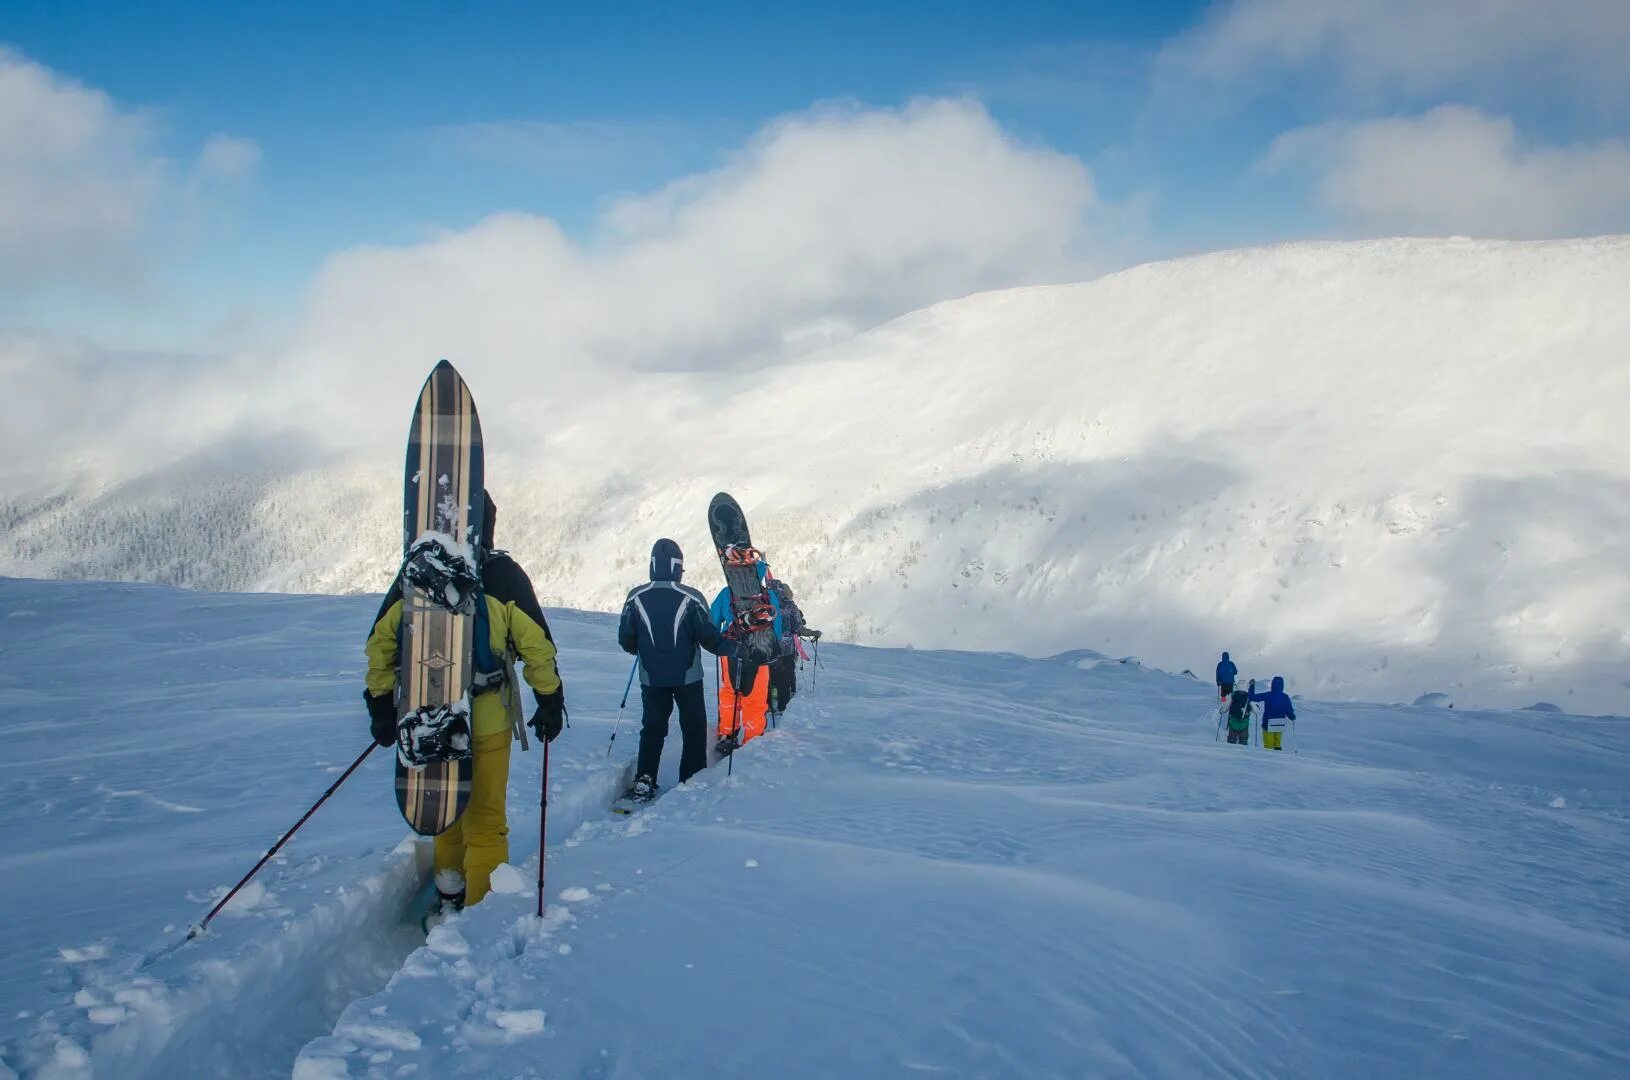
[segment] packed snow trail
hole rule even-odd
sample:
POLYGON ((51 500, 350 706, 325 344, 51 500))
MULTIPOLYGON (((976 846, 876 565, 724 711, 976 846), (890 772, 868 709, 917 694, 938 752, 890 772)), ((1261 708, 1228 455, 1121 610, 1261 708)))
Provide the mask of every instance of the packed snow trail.
MULTIPOLYGON (((185 933, 367 744, 362 647, 378 598, 240 596, 125 585, 0 581, 0 692, 15 790, 0 808, 0 852, 11 883, 0 901, 0 1066, 44 1076, 285 1076, 302 1044, 327 1031, 348 1001, 378 989, 424 939, 408 909, 427 879, 428 845, 413 843, 394 803, 390 754, 377 751, 214 921, 205 937, 181 946, 185 933)), ((565 830, 598 813, 626 782, 626 768, 587 737, 558 742, 552 759, 553 817, 565 830)), ((552 611, 552 626, 569 653, 566 671, 584 682, 574 713, 587 719, 597 714, 591 688, 609 678, 598 666, 615 656, 573 647, 600 634, 600 621, 552 611)), ((514 754, 510 797, 516 855, 535 850, 539 754, 514 754)))
POLYGON ((637 741, 634 703, 609 763, 604 752, 627 669, 610 617, 551 612, 575 726, 553 747, 548 919, 532 918, 538 755, 515 755, 510 796, 512 860, 494 895, 421 941, 401 915, 422 874, 395 809, 384 759, 369 761, 202 939, 138 969, 136 964, 179 935, 325 787, 366 738, 358 687, 371 599, 190 594, 161 588, 0 580, 0 698, 22 795, 0 807, 0 852, 28 883, 0 898, 0 1060, 26 1076, 354 1075, 552 1076, 897 1074, 1069 1076, 1618 1076, 1630 1068, 1629 731, 1621 719, 1298 702, 1297 755, 1217 745, 1210 686, 1082 652, 1041 662, 1008 655, 822 648, 826 666, 774 732, 744 748, 729 781, 715 769, 676 789, 677 729, 664 757, 662 800, 628 819, 605 813, 637 741))

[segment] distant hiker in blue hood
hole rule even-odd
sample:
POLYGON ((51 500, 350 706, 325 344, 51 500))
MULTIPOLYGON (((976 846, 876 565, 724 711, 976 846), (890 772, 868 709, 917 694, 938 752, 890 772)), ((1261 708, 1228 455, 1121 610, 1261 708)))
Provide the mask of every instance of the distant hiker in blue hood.
POLYGON ((649 570, 650 581, 629 591, 619 624, 618 641, 624 651, 637 656, 643 709, 642 726, 633 798, 647 800, 656 796, 656 777, 672 711, 677 704, 683 742, 679 775, 681 784, 706 766, 706 712, 700 649, 719 655, 727 646, 700 592, 681 583, 684 558, 678 544, 664 537, 652 546, 649 570))
POLYGON ((1273 676, 1269 692, 1255 693, 1255 680, 1251 680, 1248 686, 1250 701, 1264 703, 1262 718, 1263 744, 1265 748, 1277 750, 1282 749, 1283 732, 1288 722, 1294 723, 1296 717, 1293 703, 1284 690, 1285 682, 1282 676, 1273 676))
POLYGON ((1230 659, 1228 652, 1223 652, 1216 668, 1216 683, 1219 688, 1219 699, 1227 702, 1232 692, 1237 676, 1237 667, 1230 659))

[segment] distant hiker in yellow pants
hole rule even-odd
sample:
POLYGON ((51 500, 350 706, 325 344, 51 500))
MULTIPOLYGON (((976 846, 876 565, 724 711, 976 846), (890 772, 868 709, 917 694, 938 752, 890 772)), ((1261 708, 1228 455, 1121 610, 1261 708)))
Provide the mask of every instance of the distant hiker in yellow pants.
MULTIPOLYGON (((461 818, 433 842, 436 883, 444 912, 479 902, 489 892, 491 871, 508 860, 506 801, 511 743, 517 732, 497 687, 474 696, 472 708, 472 780, 470 798, 461 818)), ((490 549, 497 510, 490 496, 484 493, 482 580, 493 656, 516 657, 524 664, 523 677, 534 693, 538 707, 529 723, 541 739, 552 740, 562 729, 565 712, 563 687, 557 670, 555 644, 527 573, 505 552, 490 549)), ((367 701, 374 738, 383 746, 396 745, 396 681, 402 605, 399 581, 385 597, 368 642, 367 701)))
POLYGON ((1259 694, 1255 692, 1255 679, 1251 680, 1248 686, 1250 702, 1264 702, 1262 720, 1263 744, 1266 749, 1281 750, 1283 733, 1288 722, 1295 722, 1294 704, 1284 690, 1284 678, 1275 675, 1268 692, 1259 694))

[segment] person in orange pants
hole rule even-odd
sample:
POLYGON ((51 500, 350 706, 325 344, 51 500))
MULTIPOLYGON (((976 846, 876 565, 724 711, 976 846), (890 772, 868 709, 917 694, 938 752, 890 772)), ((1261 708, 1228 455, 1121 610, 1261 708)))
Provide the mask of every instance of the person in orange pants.
POLYGON ((734 657, 722 656, 719 660, 719 680, 717 733, 721 753, 727 752, 727 745, 737 747, 765 732, 767 720, 770 678, 770 665, 741 661, 734 657), (738 715, 738 693, 734 683, 738 675, 742 679, 751 681, 740 691, 738 715), (732 735, 736 736, 733 744, 729 744, 732 735))

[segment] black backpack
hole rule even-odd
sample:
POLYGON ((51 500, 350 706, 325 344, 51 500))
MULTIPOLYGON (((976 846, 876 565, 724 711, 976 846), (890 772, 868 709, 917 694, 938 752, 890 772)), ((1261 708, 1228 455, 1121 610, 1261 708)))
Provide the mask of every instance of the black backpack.
POLYGON ((769 586, 774 592, 778 601, 784 635, 796 636, 804 630, 804 620, 800 609, 792 598, 790 588, 778 579, 770 579, 769 586))

